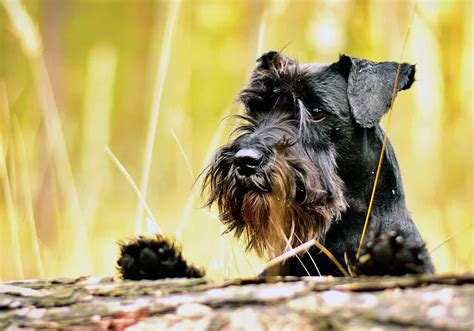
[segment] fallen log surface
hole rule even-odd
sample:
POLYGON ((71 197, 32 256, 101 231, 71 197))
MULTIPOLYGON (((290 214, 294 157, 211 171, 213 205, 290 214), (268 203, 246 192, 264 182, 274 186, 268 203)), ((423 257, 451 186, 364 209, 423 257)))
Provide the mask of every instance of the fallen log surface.
POLYGON ((376 327, 380 330, 392 330, 406 328, 417 330, 434 329, 447 330, 474 330, 474 274, 458 275, 432 275, 397 277, 348 278, 317 277, 297 278, 233 279, 222 282, 214 282, 204 279, 171 279, 152 281, 117 281, 111 277, 17 281, 0 283, 0 329, 15 330, 24 329, 125 330, 159 330, 180 329, 219 330, 245 329, 258 330, 314 330, 363 329, 376 327))

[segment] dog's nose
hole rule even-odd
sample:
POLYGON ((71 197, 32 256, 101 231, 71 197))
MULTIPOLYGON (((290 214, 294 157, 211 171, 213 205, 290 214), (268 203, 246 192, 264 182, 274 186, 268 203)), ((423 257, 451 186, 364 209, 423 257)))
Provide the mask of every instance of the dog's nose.
POLYGON ((234 164, 236 167, 239 174, 248 176, 255 173, 255 168, 261 164, 263 158, 263 154, 255 149, 249 148, 245 148, 240 150, 235 154, 234 159, 234 164))

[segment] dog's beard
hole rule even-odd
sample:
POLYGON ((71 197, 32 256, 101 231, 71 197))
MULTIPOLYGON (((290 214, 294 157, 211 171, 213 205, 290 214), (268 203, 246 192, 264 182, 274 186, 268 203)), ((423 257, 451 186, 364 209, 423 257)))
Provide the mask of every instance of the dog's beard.
POLYGON ((321 172, 309 159, 277 155, 268 173, 258 173, 253 175, 243 183, 237 179, 227 158, 220 155, 209 169, 204 182, 204 187, 208 186, 211 190, 207 205, 217 202, 221 220, 227 227, 227 232, 233 232, 238 237, 244 237, 248 250, 253 249, 261 257, 273 258, 294 247, 311 239, 323 240, 332 222, 340 217, 341 212, 345 210, 346 204, 343 195, 343 183, 335 172, 335 160, 333 165, 329 164, 324 170, 326 178, 322 178, 321 172))

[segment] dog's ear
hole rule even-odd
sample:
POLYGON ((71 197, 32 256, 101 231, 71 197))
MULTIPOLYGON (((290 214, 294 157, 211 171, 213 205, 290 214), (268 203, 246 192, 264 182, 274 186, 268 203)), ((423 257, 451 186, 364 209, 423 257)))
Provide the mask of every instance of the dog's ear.
MULTIPOLYGON (((349 104, 354 118, 358 124, 365 128, 369 128, 374 127, 388 110, 390 106, 394 85, 399 64, 395 62, 374 62, 346 55, 341 55, 337 67, 340 73, 348 82, 347 93, 349 104)), ((397 92, 411 87, 415 77, 415 66, 405 63, 401 64, 398 81, 397 92)))

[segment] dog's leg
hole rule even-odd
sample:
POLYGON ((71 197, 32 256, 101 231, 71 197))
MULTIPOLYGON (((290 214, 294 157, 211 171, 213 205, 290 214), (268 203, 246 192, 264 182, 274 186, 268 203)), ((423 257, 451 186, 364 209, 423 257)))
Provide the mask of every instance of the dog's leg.
POLYGON ((120 242, 120 256, 117 262, 117 268, 123 279, 139 280, 142 279, 156 279, 180 277, 193 278, 204 277, 204 271, 186 262, 182 256, 180 248, 171 240, 161 235, 157 235, 153 238, 139 237, 128 242, 120 242))
POLYGON ((363 246, 359 260, 355 263, 354 270, 357 275, 391 275, 395 276, 409 274, 433 273, 434 269, 424 244, 407 240, 401 235, 394 231, 378 236, 374 236, 363 246))
MULTIPOLYGON (((434 268, 425 245, 415 240, 408 240, 397 232, 393 231, 386 234, 378 235, 372 234, 363 247, 358 261, 354 263, 355 259, 355 250, 348 255, 334 251, 336 259, 340 262, 343 267, 348 269, 346 274, 349 273, 356 276, 382 276, 386 275, 395 276, 399 276, 407 274, 413 274, 434 273, 434 268)), ((329 258, 318 249, 312 248, 306 253, 302 254, 297 257, 293 256, 281 263, 265 269, 259 276, 315 276, 322 275, 345 276, 329 258)))

